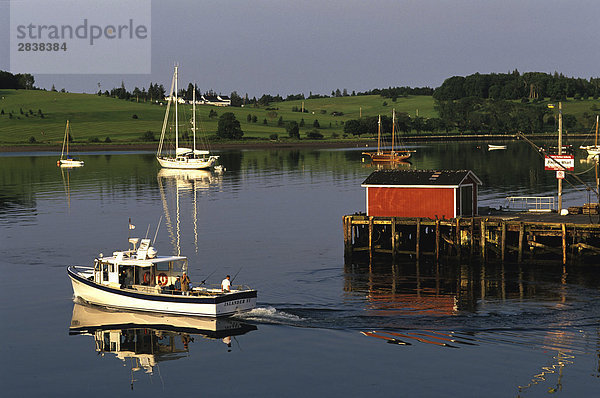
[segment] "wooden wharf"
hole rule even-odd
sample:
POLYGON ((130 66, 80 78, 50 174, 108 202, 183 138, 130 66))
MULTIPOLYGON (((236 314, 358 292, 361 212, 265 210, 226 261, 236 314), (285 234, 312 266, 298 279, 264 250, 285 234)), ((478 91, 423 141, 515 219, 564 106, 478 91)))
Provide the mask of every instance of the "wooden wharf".
POLYGON ((394 260, 403 255, 418 260, 423 257, 430 257, 437 261, 443 258, 478 258, 482 261, 511 261, 520 263, 524 261, 543 261, 600 264, 600 220, 597 215, 587 214, 571 214, 564 216, 552 213, 489 211, 489 214, 471 217, 460 217, 449 219, 440 219, 392 217, 375 217, 360 213, 343 216, 344 252, 347 263, 357 256, 367 256, 371 259, 376 255, 390 255, 394 260))

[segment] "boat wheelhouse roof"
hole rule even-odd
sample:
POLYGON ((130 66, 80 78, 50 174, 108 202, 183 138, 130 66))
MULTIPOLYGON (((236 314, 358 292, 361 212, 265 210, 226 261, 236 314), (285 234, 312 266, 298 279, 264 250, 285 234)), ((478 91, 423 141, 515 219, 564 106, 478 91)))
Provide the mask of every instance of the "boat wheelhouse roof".
POLYGON ((139 258, 135 255, 129 256, 123 255, 127 252, 117 252, 117 254, 113 256, 109 257, 105 257, 99 258, 99 260, 114 264, 135 266, 142 267, 150 267, 156 264, 163 263, 167 263, 172 261, 176 261, 187 260, 187 257, 181 256, 159 256, 152 258, 139 258))

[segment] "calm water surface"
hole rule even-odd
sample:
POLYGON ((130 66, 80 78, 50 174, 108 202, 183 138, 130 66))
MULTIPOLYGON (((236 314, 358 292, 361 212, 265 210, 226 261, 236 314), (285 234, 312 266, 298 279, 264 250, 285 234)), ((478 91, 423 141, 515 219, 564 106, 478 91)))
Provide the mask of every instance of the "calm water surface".
MULTIPOLYGON (((160 171, 152 153, 84 153, 85 167, 68 171, 56 168, 57 153, 0 154, 0 328, 4 342, 0 347, 0 380, 5 396, 163 396, 175 394, 214 396, 401 396, 538 397, 553 394, 569 397, 596 396, 600 383, 600 263, 582 266, 455 263, 404 262, 394 265, 383 258, 372 264, 343 264, 342 215, 365 210, 363 181, 373 170, 361 162, 360 148, 339 150, 274 150, 221 152, 225 173, 160 171), (189 257, 192 280, 218 283, 225 274, 237 275, 236 281, 259 289, 258 309, 222 324, 181 325, 177 319, 113 312, 74 303, 65 266, 75 264, 89 265, 96 255, 127 247, 129 217, 136 226, 135 234, 153 236, 162 216, 156 244, 159 254, 180 253, 189 257)), ((556 181, 552 173, 543 171, 543 160, 524 143, 510 143, 506 151, 485 152, 472 143, 420 145, 409 167, 421 169, 472 169, 483 181, 479 205, 504 206, 506 196, 555 195, 556 181)), ((579 183, 566 185, 565 206, 588 202, 588 192, 579 183)), ((576 172, 585 172, 594 165, 576 157, 576 172)), ((594 173, 583 173, 580 178, 591 185, 594 173)))

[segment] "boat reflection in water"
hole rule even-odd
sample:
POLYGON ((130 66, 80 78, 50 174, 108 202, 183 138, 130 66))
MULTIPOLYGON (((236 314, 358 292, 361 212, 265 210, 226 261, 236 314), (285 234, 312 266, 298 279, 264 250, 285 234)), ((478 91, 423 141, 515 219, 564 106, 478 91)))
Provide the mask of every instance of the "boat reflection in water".
POLYGON ((69 331, 69 335, 88 335, 94 337, 97 354, 113 353, 120 360, 131 363, 131 386, 133 390, 134 372, 143 371, 151 376, 160 362, 174 360, 188 356, 190 343, 194 343, 196 337, 211 339, 221 339, 231 351, 231 338, 257 330, 256 326, 244 323, 231 318, 213 318, 156 314, 142 312, 110 310, 102 307, 75 302, 69 331))

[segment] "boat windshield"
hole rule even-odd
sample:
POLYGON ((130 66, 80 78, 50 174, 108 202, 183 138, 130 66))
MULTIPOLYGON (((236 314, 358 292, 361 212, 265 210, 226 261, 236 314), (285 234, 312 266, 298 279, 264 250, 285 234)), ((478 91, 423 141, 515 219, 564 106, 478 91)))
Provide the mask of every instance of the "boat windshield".
POLYGON ((172 262, 172 270, 175 272, 182 272, 187 271, 187 261, 186 259, 182 259, 180 260, 176 260, 172 262))
POLYGON ((186 271, 187 271, 187 258, 178 260, 159 262, 156 263, 156 271, 172 271, 176 273, 180 273, 186 271))

